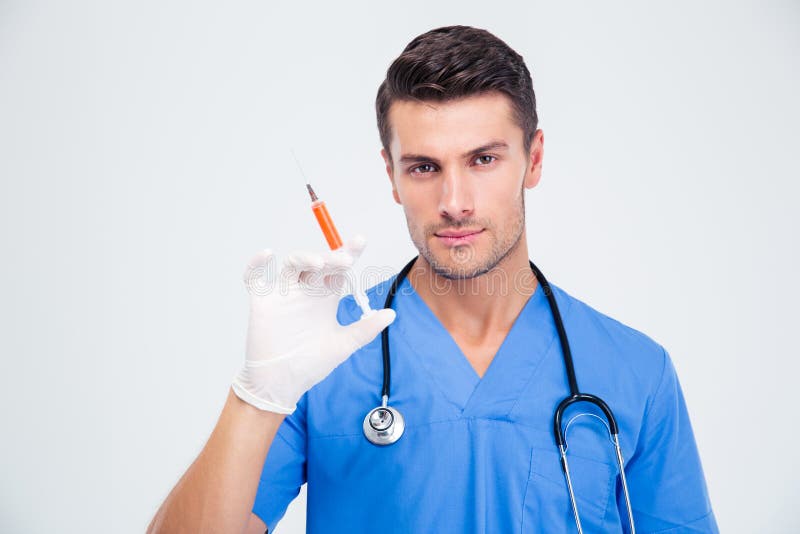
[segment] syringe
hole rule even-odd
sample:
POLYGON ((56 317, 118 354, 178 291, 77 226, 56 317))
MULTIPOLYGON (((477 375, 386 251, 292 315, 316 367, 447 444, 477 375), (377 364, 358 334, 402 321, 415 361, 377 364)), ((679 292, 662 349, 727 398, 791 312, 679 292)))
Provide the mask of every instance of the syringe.
MULTIPOLYGON (((331 250, 336 250, 343 246, 342 240, 336 228, 324 202, 318 198, 312 187, 308 181, 297 158, 292 149, 292 154, 305 181, 305 185, 312 201, 311 206, 314 215, 331 250)), ((370 307, 368 298, 359 285, 354 280, 353 287, 353 295, 364 316, 376 312, 370 307)))

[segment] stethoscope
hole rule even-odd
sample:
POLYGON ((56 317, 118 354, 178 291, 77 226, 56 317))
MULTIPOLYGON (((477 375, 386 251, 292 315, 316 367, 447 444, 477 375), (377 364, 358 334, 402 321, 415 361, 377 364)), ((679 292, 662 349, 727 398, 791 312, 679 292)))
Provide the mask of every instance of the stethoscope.
MULTIPOLYGON (((635 534, 634 519, 624 469, 624 463, 618 436, 618 428, 616 420, 608 405, 597 396, 580 392, 578 386, 567 336, 554 294, 544 276, 532 261, 528 261, 532 270, 547 297, 559 338, 570 391, 570 395, 559 403, 554 413, 554 436, 560 452, 561 465, 566 481, 572 508, 578 532, 582 534, 582 527, 573 489, 567 457, 566 430, 562 425, 563 414, 568 407, 579 402, 587 402, 595 405, 602 411, 607 421, 606 426, 615 449, 618 468, 626 503, 631 534, 635 534)), ((403 417, 397 409, 388 405, 391 379, 390 374, 389 327, 383 329, 381 338, 382 348, 383 372, 382 403, 367 414, 363 422, 363 430, 367 440, 376 445, 390 445, 400 439, 404 432, 405 424, 403 417)), ((417 259, 415 256, 398 274, 392 283, 385 301, 384 308, 391 307, 397 288, 406 277, 417 259)))

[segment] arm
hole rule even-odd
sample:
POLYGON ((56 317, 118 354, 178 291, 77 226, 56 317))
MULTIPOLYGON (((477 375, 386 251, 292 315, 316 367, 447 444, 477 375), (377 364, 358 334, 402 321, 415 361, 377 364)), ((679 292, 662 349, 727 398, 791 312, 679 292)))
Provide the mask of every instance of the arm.
MULTIPOLYGON (((668 354, 663 351, 663 369, 660 382, 652 398, 643 422, 641 435, 635 452, 626 466, 626 471, 637 532, 667 532, 677 534, 687 532, 716 534, 718 530, 710 502, 700 459, 682 390, 674 367, 668 354)), ((623 522, 626 526, 627 511, 620 491, 618 491, 618 508, 623 522)))
POLYGON ((253 518, 251 512, 264 460, 279 427, 286 415, 257 409, 241 400, 231 390, 216 426, 202 451, 170 493, 149 525, 147 533, 245 532, 245 527, 252 528, 254 523, 262 534, 266 529, 257 517, 253 518))
POLYGON ((268 528, 264 522, 255 513, 251 513, 249 522, 243 534, 269 534, 268 528))
MULTIPOLYGON (((272 283, 262 284, 263 278, 273 270, 273 253, 267 250, 255 256, 245 269, 244 280, 250 295, 250 310, 245 365, 235 377, 225 405, 216 426, 202 451, 170 493, 149 526, 147 533, 170 533, 242 532, 261 527, 264 523, 251 514, 255 501, 266 457, 286 416, 297 412, 298 399, 359 348, 374 339, 394 318, 394 310, 378 310, 345 327, 337 319, 343 276, 347 276, 351 265, 365 245, 359 240, 341 251, 324 255, 297 253, 287 258, 280 273, 280 287, 272 283)), ((274 504, 282 503, 281 498, 271 494, 269 500, 274 504)), ((281 446, 272 452, 282 459, 281 446)), ((286 429, 293 428, 291 416, 286 429)))

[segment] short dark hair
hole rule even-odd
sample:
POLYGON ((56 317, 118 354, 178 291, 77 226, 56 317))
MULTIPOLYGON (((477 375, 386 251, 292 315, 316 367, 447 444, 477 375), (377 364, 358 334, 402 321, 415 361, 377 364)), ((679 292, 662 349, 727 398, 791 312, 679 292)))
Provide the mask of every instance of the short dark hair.
POLYGON ((494 91, 502 92, 510 98, 515 120, 523 131, 525 152, 529 151, 538 123, 535 97, 531 75, 521 56, 500 39, 486 30, 459 25, 433 29, 413 39, 389 67, 385 79, 379 87, 376 100, 377 123, 382 144, 391 162, 390 144, 391 132, 388 115, 392 103, 399 100, 426 101, 441 102, 494 91))

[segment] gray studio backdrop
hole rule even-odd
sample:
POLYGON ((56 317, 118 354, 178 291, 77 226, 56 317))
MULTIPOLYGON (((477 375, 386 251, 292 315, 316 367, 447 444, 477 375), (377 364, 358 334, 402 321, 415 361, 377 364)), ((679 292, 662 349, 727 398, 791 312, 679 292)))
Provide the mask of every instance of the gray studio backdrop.
MULTIPOLYGON (((411 38, 438 25, 467 24, 490 29, 524 55, 533 73, 546 146, 542 181, 527 197, 530 251, 552 281, 596 308, 648 334, 670 350, 684 388, 719 524, 726 533, 800 531, 796 414, 798 296, 798 189, 800 8, 796 2, 610 2, 418 2, 353 4, 266 2, 73 2, 0 0, 0 532, 138 533, 144 530, 160 502, 202 448, 219 414, 232 377, 243 362, 248 299, 240 278, 245 262, 257 250, 325 249, 289 151, 294 146, 318 192, 323 195, 343 234, 365 233, 370 243, 359 265, 390 275, 414 254, 400 206, 394 205, 382 163, 373 107, 375 93, 388 65, 411 38)), ((305 494, 301 493, 276 531, 280 534, 304 532, 305 494)))

